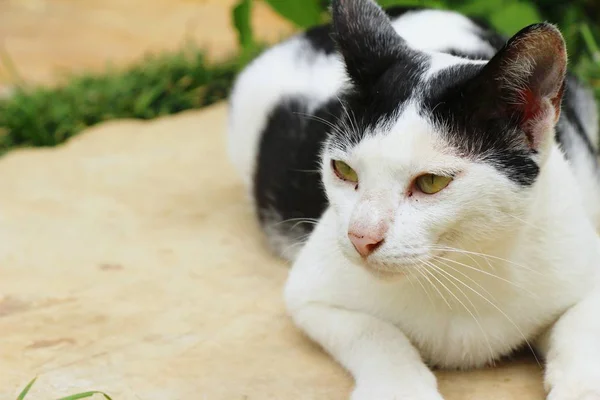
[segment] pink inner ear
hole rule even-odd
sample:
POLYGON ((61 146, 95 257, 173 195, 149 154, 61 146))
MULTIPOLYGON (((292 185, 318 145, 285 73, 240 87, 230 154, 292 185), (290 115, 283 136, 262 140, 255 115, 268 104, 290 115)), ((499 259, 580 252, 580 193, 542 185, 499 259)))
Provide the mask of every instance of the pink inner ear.
POLYGON ((543 111, 540 106, 540 100, 531 89, 524 89, 518 93, 519 95, 521 103, 518 107, 522 116, 521 118, 520 125, 527 137, 527 140, 530 148, 536 148, 540 141, 535 139, 540 135, 538 124, 540 118, 543 111))
POLYGON ((529 89, 524 89, 520 94, 524 102, 523 118, 522 123, 526 123, 537 116, 540 112, 540 99, 529 89))
POLYGON ((525 89, 519 92, 522 103, 519 107, 522 114, 521 122, 520 124, 526 135, 530 147, 535 149, 539 146, 541 138, 544 134, 544 130, 550 129, 550 124, 556 124, 560 115, 561 109, 560 104, 564 88, 564 85, 554 98, 550 99, 550 103, 548 103, 538 96, 530 89, 525 89), (548 114, 553 111, 553 116, 548 114))
POLYGON ((556 96, 559 100, 557 104, 554 98, 549 102, 538 97, 529 90, 523 91, 523 99, 526 103, 521 106, 522 117, 520 125, 526 135, 528 144, 530 148, 535 149, 539 148, 543 137, 547 136, 548 132, 556 123, 560 114, 560 96, 556 96))

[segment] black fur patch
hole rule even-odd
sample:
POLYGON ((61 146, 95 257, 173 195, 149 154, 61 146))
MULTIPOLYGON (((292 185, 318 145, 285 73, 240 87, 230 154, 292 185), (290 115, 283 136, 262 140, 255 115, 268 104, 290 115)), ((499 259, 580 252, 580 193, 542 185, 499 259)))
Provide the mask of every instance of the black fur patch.
POLYGON ((439 72, 430 82, 428 90, 423 100, 423 116, 431 118, 432 122, 449 143, 460 151, 463 156, 483 161, 491 164, 515 183, 524 186, 532 186, 539 173, 539 168, 533 158, 536 153, 525 145, 520 145, 525 134, 518 128, 516 121, 507 120, 504 116, 497 113, 497 99, 486 98, 467 91, 466 83, 480 72, 484 65, 466 64, 452 67, 439 72))
POLYGON ((420 82, 422 76, 429 66, 430 58, 427 56, 410 52, 382 74, 378 80, 371 86, 358 86, 352 91, 344 95, 342 99, 348 111, 348 115, 344 114, 342 117, 345 124, 343 136, 336 132, 332 133, 332 144, 343 149, 347 148, 359 142, 369 129, 376 127, 380 122, 391 120, 402 111, 405 104, 413 95, 420 82))
MULTIPOLYGON (((332 28, 331 24, 324 24, 309 29, 304 33, 304 37, 308 40, 314 50, 322 52, 328 55, 337 52, 337 48, 332 37, 332 28)), ((390 18, 396 18, 408 12, 413 11, 421 10, 421 7, 403 7, 398 6, 394 7, 391 7, 384 10, 390 18)))
POLYGON ((332 30, 330 24, 314 27, 306 31, 304 35, 314 50, 322 52, 328 55, 336 52, 337 50, 335 43, 331 36, 332 30))
POLYGON ((318 218, 327 206, 327 199, 321 184, 319 158, 321 149, 331 127, 319 120, 335 121, 341 113, 341 105, 337 99, 330 101, 309 115, 305 99, 289 99, 283 101, 271 112, 260 142, 259 155, 254 180, 254 194, 260 222, 277 223, 276 227, 284 235, 298 237, 312 230, 313 224, 299 223, 298 218, 318 218), (280 221, 272 221, 274 217, 280 221))

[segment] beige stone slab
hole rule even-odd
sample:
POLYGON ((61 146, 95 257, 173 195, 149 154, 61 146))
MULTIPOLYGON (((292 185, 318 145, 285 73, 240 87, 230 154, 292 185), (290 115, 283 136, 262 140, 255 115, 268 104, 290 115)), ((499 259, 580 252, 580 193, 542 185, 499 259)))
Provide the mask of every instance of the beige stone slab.
MULTIPOLYGON (((34 375, 40 377, 29 399, 47 400, 82 390, 98 389, 107 391, 115 399, 171 400, 292 399, 345 399, 351 388, 351 379, 333 361, 295 329, 285 314, 280 294, 288 268, 265 250, 243 190, 226 159, 224 145, 225 106, 221 104, 202 112, 189 112, 151 122, 115 121, 93 128, 58 148, 14 151, 0 160, 0 399, 14 399, 16 394, 34 375)), ((527 357, 495 369, 467 373, 439 372, 441 390, 449 400, 542 400, 540 369, 527 357)))
MULTIPOLYGON (((206 50, 213 60, 225 58, 237 51, 237 38, 231 26, 231 9, 237 0, 0 0, 0 50, 6 50, 24 81, 35 83, 55 83, 67 74, 86 71, 101 71, 109 64, 120 66, 139 60, 144 54, 178 50, 189 40, 206 50)), ((268 42, 273 42, 292 33, 291 25, 278 16, 263 1, 255 1, 252 17, 254 30, 258 39, 268 42)), ((6 66, 0 63, 0 84, 13 81, 14 77, 6 66)))

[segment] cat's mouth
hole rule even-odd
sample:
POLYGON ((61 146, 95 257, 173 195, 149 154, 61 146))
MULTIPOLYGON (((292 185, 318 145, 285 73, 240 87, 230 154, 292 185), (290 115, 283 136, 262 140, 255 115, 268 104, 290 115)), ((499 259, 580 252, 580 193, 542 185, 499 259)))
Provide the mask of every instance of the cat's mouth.
POLYGON ((430 268, 435 260, 445 255, 447 251, 441 250, 424 251, 407 255, 400 255, 392 258, 386 257, 382 259, 375 254, 371 257, 362 260, 362 264, 364 268, 377 277, 388 279, 393 278, 401 278, 413 274, 418 274, 421 270, 430 268))

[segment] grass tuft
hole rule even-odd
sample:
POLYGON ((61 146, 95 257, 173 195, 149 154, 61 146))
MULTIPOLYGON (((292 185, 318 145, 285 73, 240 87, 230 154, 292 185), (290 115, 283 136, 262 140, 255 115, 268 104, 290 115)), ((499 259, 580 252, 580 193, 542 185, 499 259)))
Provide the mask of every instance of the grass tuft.
POLYGON ((191 47, 180 51, 147 57, 140 62, 126 69, 110 69, 106 73, 97 75, 87 74, 72 77, 65 85, 56 88, 19 86, 11 97, 0 101, 0 154, 15 147, 32 146, 56 146, 86 128, 107 120, 121 118, 150 119, 208 105, 227 97, 236 74, 259 49, 230 61, 209 66, 201 50, 191 47))
MULTIPOLYGON (((81 393, 63 397, 56 400, 77 400, 89 398, 97 394, 103 396, 107 400, 113 400, 110 396, 105 393, 98 391, 89 391, 87 392, 81 393)), ((17 400, 24 400, 33 385, 37 381, 37 377, 29 382, 27 386, 23 389, 17 398, 17 400)))

